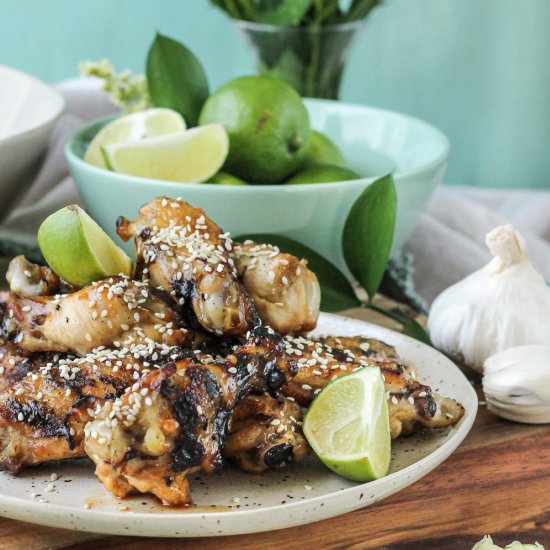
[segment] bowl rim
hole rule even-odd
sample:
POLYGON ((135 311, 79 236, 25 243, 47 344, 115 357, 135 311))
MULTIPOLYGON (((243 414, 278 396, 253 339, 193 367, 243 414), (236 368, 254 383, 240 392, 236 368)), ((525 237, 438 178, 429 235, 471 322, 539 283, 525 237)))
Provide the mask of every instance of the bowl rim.
POLYGON ((33 135, 38 133, 57 122, 64 112, 66 108, 66 101, 62 94, 50 85, 36 77, 32 75, 5 65, 0 65, 0 73, 4 72, 8 74, 15 74, 31 82, 37 87, 50 96, 54 102, 54 106, 53 113, 49 115, 45 120, 42 120, 29 128, 0 138, 0 146, 8 144, 13 144, 24 140, 33 135))
MULTIPOLYGON (((69 164, 74 163, 83 169, 93 173, 100 174, 115 181, 120 178, 138 185, 175 185, 183 189, 195 188, 198 184, 205 193, 218 192, 222 190, 238 190, 245 193, 260 189, 283 189, 287 192, 297 192, 306 190, 328 189, 345 184, 347 186, 365 186, 384 176, 366 177, 344 181, 317 183, 301 183, 289 185, 279 184, 252 184, 235 186, 205 185, 200 183, 180 182, 136 176, 112 171, 89 164, 79 155, 74 150, 77 142, 81 140, 83 135, 95 126, 103 124, 122 115, 122 113, 115 113, 95 119, 73 132, 65 142, 64 153, 69 164)), ((393 177, 405 178, 431 171, 437 166, 444 164, 448 160, 450 149, 450 142, 447 136, 435 126, 419 118, 395 111, 340 101, 314 98, 304 98, 305 105, 326 104, 337 108, 341 107, 359 109, 371 112, 384 114, 418 124, 434 134, 441 141, 442 150, 436 157, 414 169, 392 172, 393 177)))

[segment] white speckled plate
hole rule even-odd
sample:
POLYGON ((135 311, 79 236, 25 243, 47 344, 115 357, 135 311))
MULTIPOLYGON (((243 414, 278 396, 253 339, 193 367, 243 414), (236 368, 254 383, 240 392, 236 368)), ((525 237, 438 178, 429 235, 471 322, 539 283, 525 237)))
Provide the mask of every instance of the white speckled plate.
POLYGON ((454 397, 464 405, 466 413, 458 425, 448 430, 421 434, 400 439, 393 443, 391 473, 384 478, 370 483, 360 484, 343 479, 332 473, 313 457, 303 464, 297 464, 262 475, 250 475, 229 468, 220 475, 194 475, 191 479, 192 494, 197 506, 186 509, 173 509, 160 507, 152 498, 140 496, 120 502, 108 494, 94 477, 91 463, 84 459, 26 470, 18 477, 0 472, 0 515, 45 525, 117 535, 174 536, 203 536, 239 534, 284 528, 313 522, 348 512, 374 503, 410 485, 435 468, 451 454, 463 440, 472 426, 477 410, 477 397, 469 382, 452 362, 432 348, 390 330, 349 318, 322 313, 316 334, 360 335, 378 338, 396 346, 403 359, 417 370, 420 379, 444 395, 454 397), (60 477, 46 493, 52 472, 60 477))

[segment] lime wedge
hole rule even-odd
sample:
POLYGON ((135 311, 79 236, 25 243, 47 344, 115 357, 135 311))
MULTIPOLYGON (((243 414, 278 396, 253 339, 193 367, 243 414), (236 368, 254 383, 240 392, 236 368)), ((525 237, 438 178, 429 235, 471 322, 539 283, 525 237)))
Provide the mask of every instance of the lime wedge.
POLYGON ((309 408, 303 425, 304 433, 316 454, 325 465, 338 474, 349 479, 362 482, 375 480, 387 474, 389 468, 391 453, 391 443, 388 411, 384 384, 379 367, 366 367, 351 374, 337 379, 329 384, 318 396, 309 408))
POLYGON ((172 181, 187 182, 203 182, 216 174, 224 163, 229 149, 229 140, 224 126, 216 123, 197 127, 175 134, 150 138, 106 146, 103 151, 109 164, 115 171, 131 175, 172 181))
POLYGON ((101 149, 108 145, 129 141, 139 140, 145 138, 182 132, 186 127, 185 121, 179 113, 170 109, 160 108, 154 108, 120 117, 108 124, 98 132, 89 145, 84 156, 84 161, 99 167, 106 168, 101 149))
POLYGON ((120 274, 130 275, 132 270, 132 263, 130 259, 86 212, 76 205, 71 205, 55 212, 45 219, 38 231, 38 243, 45 259, 54 272, 69 283, 81 287, 108 276, 120 274))

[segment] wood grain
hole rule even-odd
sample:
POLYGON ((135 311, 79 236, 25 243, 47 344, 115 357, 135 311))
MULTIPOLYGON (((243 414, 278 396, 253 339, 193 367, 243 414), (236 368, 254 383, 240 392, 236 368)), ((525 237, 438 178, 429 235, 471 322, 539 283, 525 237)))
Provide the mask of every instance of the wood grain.
MULTIPOLYGON (((550 547, 550 429, 546 426, 528 426, 511 423, 497 418, 481 406, 473 429, 458 450, 438 468, 413 485, 387 499, 367 508, 342 516, 300 527, 252 535, 196 539, 144 539, 128 537, 113 537, 48 528, 0 518, 0 549, 12 550, 75 549, 81 550, 104 549, 150 550, 151 548, 201 550, 211 549, 228 550, 232 549, 249 550, 277 548, 292 549, 380 549, 403 550, 429 549, 468 550, 485 534, 491 534, 496 543, 503 545, 512 541, 532 542, 537 541, 550 547)), ((352 312, 355 317, 365 318, 365 310, 352 312)))

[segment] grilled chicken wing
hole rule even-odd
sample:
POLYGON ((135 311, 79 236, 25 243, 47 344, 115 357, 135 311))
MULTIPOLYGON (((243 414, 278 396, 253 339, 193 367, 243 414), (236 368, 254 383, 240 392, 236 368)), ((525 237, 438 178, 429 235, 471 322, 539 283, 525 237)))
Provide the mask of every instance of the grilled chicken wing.
POLYGON ((263 322, 282 334, 309 332, 315 328, 319 313, 321 293, 317 277, 307 268, 307 260, 299 260, 294 256, 282 252, 276 247, 247 241, 243 243, 233 243, 232 257, 239 277, 254 301, 259 315, 263 322))
POLYGON ((183 345, 192 335, 188 330, 178 327, 179 319, 172 309, 172 301, 161 291, 149 288, 146 284, 118 276, 95 283, 72 294, 52 297, 39 296, 28 297, 16 292, 0 292, 0 330, 6 338, 27 351, 75 352, 82 355, 100 346, 112 346, 114 342, 135 343, 150 339, 170 345, 183 345))
POLYGON ((61 280, 49 267, 36 265, 30 262, 22 255, 20 255, 11 260, 6 274, 6 278, 11 290, 29 296, 53 295, 62 292, 61 287, 69 285, 63 285, 61 280))
POLYGON ((158 198, 141 208, 138 218, 132 222, 122 217, 117 223, 117 232, 125 242, 134 236, 137 262, 136 271, 138 277, 170 293, 180 306, 190 306, 197 321, 207 330, 219 335, 224 334, 242 335, 255 324, 255 309, 252 300, 237 279, 234 265, 229 255, 233 243, 226 234, 199 209, 179 200, 158 198))
POLYGON ((283 342, 270 328, 258 327, 252 331, 246 344, 236 349, 233 354, 220 361, 200 362, 193 358, 173 362, 147 375, 119 399, 106 403, 86 429, 86 453, 97 463, 96 475, 115 496, 122 497, 136 491, 155 494, 166 505, 187 504, 191 502, 187 478, 188 474, 196 471, 213 472, 220 469, 231 414, 236 404, 252 389, 276 392, 296 371, 296 364, 285 355, 283 342))
POLYGON ((83 456, 84 427, 105 400, 118 398, 141 377, 157 366, 178 358, 187 353, 178 348, 149 341, 117 349, 99 349, 81 358, 58 354, 44 353, 30 354, 18 351, 13 344, 4 342, 0 347, 1 360, 0 375, 0 468, 16 473, 24 465, 33 465, 48 461, 83 456))
POLYGON ((392 438, 411 433, 419 428, 442 428, 456 424, 463 416, 464 408, 453 399, 440 396, 429 387, 416 380, 416 375, 413 369, 402 364, 394 348, 378 340, 358 337, 331 337, 315 339, 288 336, 286 350, 289 355, 297 359, 299 369, 298 374, 283 387, 282 393, 295 399, 303 406, 307 406, 320 391, 333 379, 363 367, 377 365, 381 367, 387 394, 392 438))
POLYGON ((225 450, 224 456, 240 467, 244 471, 255 473, 261 473, 269 469, 282 466, 291 461, 299 462, 305 459, 309 452, 309 446, 301 430, 302 411, 299 405, 281 396, 275 398, 267 394, 261 395, 251 395, 244 398, 235 409, 232 417, 231 430, 225 450))

